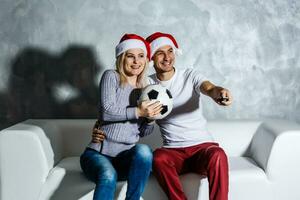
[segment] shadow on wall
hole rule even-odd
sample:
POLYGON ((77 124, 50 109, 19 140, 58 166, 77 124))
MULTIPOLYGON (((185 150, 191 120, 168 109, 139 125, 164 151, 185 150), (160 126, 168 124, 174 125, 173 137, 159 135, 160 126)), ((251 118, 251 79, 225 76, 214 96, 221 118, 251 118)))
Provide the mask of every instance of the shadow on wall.
POLYGON ((10 125, 29 118, 96 118, 97 116, 98 90, 98 86, 95 81, 98 73, 101 68, 97 63, 91 47, 75 45, 68 47, 61 55, 54 55, 42 49, 34 48, 26 48, 18 54, 12 62, 8 93, 6 94, 0 94, 1 108, 1 116, 0 120, 1 124, 0 130, 10 125))

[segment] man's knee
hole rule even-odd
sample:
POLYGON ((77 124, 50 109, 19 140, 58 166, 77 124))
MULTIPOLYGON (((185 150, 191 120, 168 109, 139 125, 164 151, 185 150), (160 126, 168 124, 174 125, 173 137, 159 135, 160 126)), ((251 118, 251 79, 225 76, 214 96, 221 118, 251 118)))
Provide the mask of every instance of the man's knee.
POLYGON ((154 151, 153 163, 154 167, 157 167, 158 168, 162 166, 169 165, 171 163, 170 156, 170 155, 165 152, 160 150, 159 148, 158 150, 154 151))
POLYGON ((222 166, 226 165, 226 166, 228 165, 228 161, 227 156, 225 152, 222 148, 218 147, 214 147, 210 149, 211 153, 210 151, 210 158, 209 163, 214 165, 217 166, 221 165, 222 166))

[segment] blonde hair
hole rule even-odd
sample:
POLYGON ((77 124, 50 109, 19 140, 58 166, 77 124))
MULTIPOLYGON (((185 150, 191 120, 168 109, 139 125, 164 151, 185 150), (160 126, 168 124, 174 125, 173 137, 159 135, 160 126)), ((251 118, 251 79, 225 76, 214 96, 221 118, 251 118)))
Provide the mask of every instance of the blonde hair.
MULTIPOLYGON (((118 73, 120 77, 120 84, 122 87, 126 85, 128 83, 127 81, 127 77, 124 71, 125 63, 125 58, 127 51, 125 51, 125 52, 119 55, 116 60, 116 70, 118 73)), ((145 87, 147 84, 145 78, 146 72, 148 68, 148 63, 149 63, 147 58, 145 54, 145 58, 146 60, 145 65, 142 72, 137 76, 137 87, 140 88, 145 87)))

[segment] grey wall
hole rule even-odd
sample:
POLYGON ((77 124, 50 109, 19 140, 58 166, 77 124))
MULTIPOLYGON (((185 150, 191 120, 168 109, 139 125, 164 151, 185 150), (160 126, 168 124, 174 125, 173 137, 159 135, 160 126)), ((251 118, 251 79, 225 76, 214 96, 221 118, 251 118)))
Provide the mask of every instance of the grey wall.
POLYGON ((114 67, 114 47, 124 33, 135 33, 145 36, 156 31, 168 32, 174 35, 184 53, 177 59, 176 68, 196 67, 211 80, 230 89, 234 97, 234 104, 227 108, 218 107, 207 98, 204 99, 205 115, 209 118, 282 118, 300 122, 300 84, 298 80, 300 75, 300 1, 296 0, 182 0, 165 1, 161 0, 117 0, 112 1, 76 0, 0 0, 0 128, 27 118, 95 118, 97 114, 97 84, 103 70, 114 67))

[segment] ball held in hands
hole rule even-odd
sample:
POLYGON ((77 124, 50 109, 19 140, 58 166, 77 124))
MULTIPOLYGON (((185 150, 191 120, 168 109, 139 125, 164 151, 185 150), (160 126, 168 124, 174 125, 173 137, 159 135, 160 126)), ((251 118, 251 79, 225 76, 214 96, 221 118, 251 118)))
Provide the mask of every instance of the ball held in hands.
POLYGON ((159 101, 162 105, 162 109, 159 114, 154 116, 155 117, 147 117, 150 119, 155 119, 153 120, 160 119, 161 119, 167 116, 171 111, 173 107, 173 99, 170 91, 166 88, 158 84, 152 84, 154 85, 149 85, 145 87, 142 91, 142 93, 139 99, 139 102, 150 100, 151 101, 159 101))

